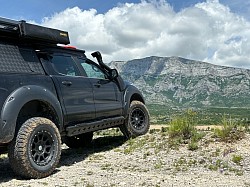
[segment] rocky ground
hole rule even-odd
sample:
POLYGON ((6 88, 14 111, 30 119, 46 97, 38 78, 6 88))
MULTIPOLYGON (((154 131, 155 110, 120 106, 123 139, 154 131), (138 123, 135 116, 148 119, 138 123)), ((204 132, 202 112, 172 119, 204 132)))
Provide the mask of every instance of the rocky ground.
POLYGON ((60 164, 55 172, 51 176, 41 179, 24 180, 13 173, 9 165, 7 155, 0 155, 0 186, 37 186, 84 186, 88 187, 113 186, 123 187, 134 186, 153 186, 157 187, 162 186, 223 186, 250 186, 250 135, 246 134, 245 138, 235 143, 222 143, 211 137, 211 132, 207 132, 207 135, 200 141, 198 150, 190 151, 185 143, 175 150, 168 147, 168 135, 160 130, 151 132, 144 136, 126 141, 117 130, 109 131, 100 134, 96 134, 93 143, 85 149, 78 149, 76 150, 70 149, 64 144, 60 164))

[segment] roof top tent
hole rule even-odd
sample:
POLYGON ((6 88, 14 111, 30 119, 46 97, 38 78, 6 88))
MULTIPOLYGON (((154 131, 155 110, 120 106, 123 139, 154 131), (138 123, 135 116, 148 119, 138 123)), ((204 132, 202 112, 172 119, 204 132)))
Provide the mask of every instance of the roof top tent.
POLYGON ((0 37, 8 37, 19 38, 19 39, 27 41, 36 43, 57 44, 64 44, 66 45, 70 43, 68 32, 50 28, 40 26, 32 24, 27 23, 24 21, 16 21, 4 18, 0 18, 0 37))

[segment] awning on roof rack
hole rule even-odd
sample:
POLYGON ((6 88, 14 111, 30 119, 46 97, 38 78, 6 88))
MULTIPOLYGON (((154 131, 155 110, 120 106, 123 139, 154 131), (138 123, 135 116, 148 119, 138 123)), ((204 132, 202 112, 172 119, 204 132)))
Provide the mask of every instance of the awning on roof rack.
POLYGON ((6 35, 16 37, 33 42, 41 42, 51 44, 64 44, 66 45, 70 43, 68 32, 50 28, 40 26, 32 24, 27 23, 24 21, 16 21, 3 18, 0 18, 0 35, 4 36, 6 33, 6 35))
POLYGON ((3 18, 0 18, 0 32, 3 32, 12 33, 17 35, 18 33, 19 26, 18 28, 18 26, 20 22, 15 21, 3 18))

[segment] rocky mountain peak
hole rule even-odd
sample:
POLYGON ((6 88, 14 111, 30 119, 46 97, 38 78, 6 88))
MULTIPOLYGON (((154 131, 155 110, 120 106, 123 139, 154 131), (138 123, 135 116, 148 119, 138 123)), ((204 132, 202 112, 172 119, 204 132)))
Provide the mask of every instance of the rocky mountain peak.
POLYGON ((173 106, 197 106, 201 107, 205 106, 217 106, 226 107, 235 106, 233 107, 242 106, 250 106, 250 92, 249 88, 250 80, 250 71, 245 69, 235 68, 215 65, 204 62, 191 60, 178 57, 159 57, 153 56, 140 59, 135 59, 127 62, 121 61, 115 61, 108 64, 112 67, 117 68, 123 77, 137 86, 146 96, 146 100, 150 103, 155 103, 173 106))

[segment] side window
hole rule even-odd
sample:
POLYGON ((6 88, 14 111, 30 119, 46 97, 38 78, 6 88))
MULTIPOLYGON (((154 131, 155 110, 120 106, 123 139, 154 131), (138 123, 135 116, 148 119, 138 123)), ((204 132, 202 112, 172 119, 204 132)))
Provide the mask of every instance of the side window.
POLYGON ((55 55, 54 54, 51 58, 51 61, 54 68, 57 72, 64 75, 73 76, 79 76, 79 73, 76 66, 74 61, 73 60, 71 56, 55 55))
POLYGON ((79 59, 81 65, 85 71, 88 77, 92 78, 105 79, 106 79, 106 76, 98 66, 94 64, 89 63, 85 60, 83 59, 79 59))

